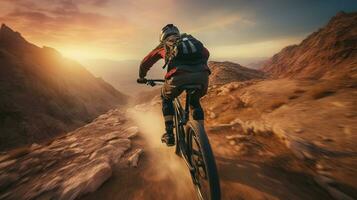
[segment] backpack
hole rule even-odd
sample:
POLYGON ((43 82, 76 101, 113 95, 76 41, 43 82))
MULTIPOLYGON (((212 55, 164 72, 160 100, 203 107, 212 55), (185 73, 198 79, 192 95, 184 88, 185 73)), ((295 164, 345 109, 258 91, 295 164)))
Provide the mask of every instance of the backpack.
POLYGON ((206 58, 203 57, 202 52, 204 47, 202 43, 191 35, 186 34, 182 34, 172 46, 165 45, 166 53, 165 61, 165 65, 162 67, 164 68, 167 66, 175 66, 190 65, 194 65, 203 64, 207 62, 206 58))

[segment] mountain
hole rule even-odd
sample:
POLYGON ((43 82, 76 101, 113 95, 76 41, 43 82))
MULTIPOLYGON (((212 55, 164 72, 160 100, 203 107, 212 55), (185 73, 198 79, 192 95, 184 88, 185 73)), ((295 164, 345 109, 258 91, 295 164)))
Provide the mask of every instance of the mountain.
POLYGON ((243 81, 253 79, 260 79, 264 77, 264 73, 260 71, 253 69, 251 69, 247 68, 235 63, 226 61, 222 62, 210 61, 208 64, 211 71, 210 80, 210 84, 223 84, 228 83, 234 81, 243 81))
POLYGON ((114 107, 125 104, 127 97, 100 78, 95 77, 78 63, 64 57, 54 49, 47 47, 40 48, 28 42, 22 37, 20 33, 14 31, 5 25, 2 25, 0 31, 0 142, 0 150, 47 139, 59 134, 73 129, 90 121, 100 114, 105 112, 114 107))
POLYGON ((253 62, 247 64, 246 67, 253 69, 259 70, 263 67, 266 62, 267 62, 268 58, 267 58, 253 62))
POLYGON ((357 12, 349 13, 339 12, 336 16, 332 18, 326 26, 313 33, 310 35, 298 45, 294 45, 286 47, 283 49, 263 65, 263 70, 275 77, 311 78, 313 79, 338 77, 353 78, 357 78, 357 12))

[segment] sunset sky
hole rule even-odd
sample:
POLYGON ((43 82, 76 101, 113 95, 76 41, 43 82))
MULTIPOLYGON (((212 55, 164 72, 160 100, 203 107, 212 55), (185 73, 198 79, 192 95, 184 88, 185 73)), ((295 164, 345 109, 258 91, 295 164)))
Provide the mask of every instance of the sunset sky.
POLYGON ((23 36, 31 42, 41 46, 50 46, 55 48, 65 55, 79 60, 84 59, 133 60, 141 59, 146 53, 157 45, 161 27, 168 23, 174 23, 184 32, 191 33, 205 43, 210 50, 213 59, 229 59, 267 57, 272 55, 285 46, 299 42, 310 33, 327 23, 331 17, 341 10, 348 12, 357 11, 357 2, 353 0, 294 0, 251 0, 247 1, 231 0, 126 0, 0 0, 0 23, 5 23, 15 30, 21 32, 23 36))

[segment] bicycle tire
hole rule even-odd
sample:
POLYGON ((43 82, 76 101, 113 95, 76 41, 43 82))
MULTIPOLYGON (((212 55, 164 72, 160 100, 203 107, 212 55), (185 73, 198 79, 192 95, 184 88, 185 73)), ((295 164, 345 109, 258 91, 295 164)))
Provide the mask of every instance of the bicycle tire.
MULTIPOLYGON (((196 136, 198 140, 200 151, 201 149, 202 157, 205 166, 207 178, 208 178, 209 192, 209 196, 207 200, 220 200, 221 196, 220 191, 220 186, 218 173, 214 157, 213 152, 203 125, 199 123, 200 122, 194 120, 190 120, 186 126, 187 140, 188 142, 189 140, 190 134, 194 133, 196 136)), ((202 195, 202 191, 199 190, 201 190, 197 184, 194 184, 198 187, 196 188, 200 194, 198 194, 200 199, 202 199, 206 200, 202 195)), ((191 140, 188 144, 192 147, 192 142, 191 140)))
POLYGON ((175 112, 174 119, 175 135, 175 139, 176 143, 175 152, 177 156, 181 157, 181 153, 179 141, 180 139, 179 134, 180 136, 180 132, 183 128, 182 129, 182 125, 179 124, 179 121, 177 112, 175 112))

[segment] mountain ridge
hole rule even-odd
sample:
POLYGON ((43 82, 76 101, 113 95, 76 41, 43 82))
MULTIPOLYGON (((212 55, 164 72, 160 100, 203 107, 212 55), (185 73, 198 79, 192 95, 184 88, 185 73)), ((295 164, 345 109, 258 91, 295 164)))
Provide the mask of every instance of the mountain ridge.
POLYGON ((299 44, 285 47, 280 52, 276 54, 265 63, 262 70, 277 78, 284 78, 288 77, 293 78, 308 78, 312 79, 344 77, 345 78, 356 78, 357 54, 357 12, 350 13, 340 12, 330 20, 327 25, 321 28, 317 31, 311 34, 299 44))
POLYGON ((37 142, 48 139, 62 133, 73 129, 91 121, 98 115, 118 106, 126 104, 127 96, 118 91, 102 79, 94 76, 86 69, 77 62, 64 57, 56 50, 50 47, 38 47, 30 43, 23 38, 20 33, 14 31, 5 25, 2 25, 0 31, 0 104, 0 150, 37 142))
POLYGON ((265 77, 265 76, 264 72, 249 68, 242 66, 239 64, 232 62, 226 61, 222 62, 214 61, 210 61, 209 60, 208 65, 211 71, 210 80, 210 84, 223 84, 228 83, 234 81, 244 81, 252 79, 261 79, 265 77))

